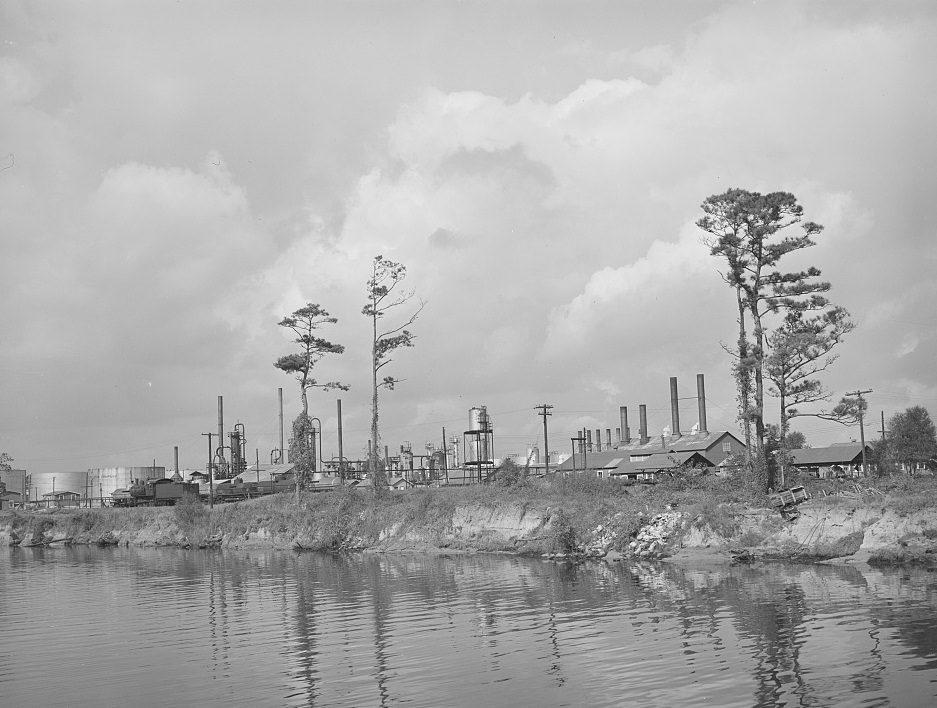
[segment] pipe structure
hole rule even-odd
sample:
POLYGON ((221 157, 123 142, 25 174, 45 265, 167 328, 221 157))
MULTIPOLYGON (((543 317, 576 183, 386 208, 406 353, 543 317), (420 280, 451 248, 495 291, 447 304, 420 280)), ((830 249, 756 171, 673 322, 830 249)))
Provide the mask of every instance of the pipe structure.
POLYGON ((705 399, 705 391, 704 374, 700 373, 697 376, 698 411, 699 419, 699 430, 700 434, 704 435, 708 434, 707 421, 707 415, 705 399))
POLYGON ((282 464, 286 462, 286 457, 284 449, 284 426, 283 403, 283 390, 281 386, 278 390, 278 413, 279 435, 279 463, 282 464))
POLYGON ((672 418, 672 435, 677 438, 681 436, 679 416, 679 409, 677 381, 677 377, 671 377, 670 380, 671 404, 672 418))
POLYGON ((218 430, 219 454, 223 457, 223 449, 225 436, 224 436, 223 413, 223 398, 220 394, 218 397, 218 430))
POLYGON ((344 484, 345 472, 344 466, 343 445, 342 412, 342 406, 341 399, 337 399, 337 425, 338 445, 339 467, 339 476, 344 484))

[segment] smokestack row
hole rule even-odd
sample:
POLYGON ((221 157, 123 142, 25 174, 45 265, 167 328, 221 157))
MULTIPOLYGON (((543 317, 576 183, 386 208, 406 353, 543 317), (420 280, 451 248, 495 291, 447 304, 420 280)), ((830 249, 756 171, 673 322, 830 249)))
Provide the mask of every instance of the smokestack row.
MULTIPOLYGON (((679 402, 677 377, 670 377, 670 386, 672 434, 676 438, 682 435, 679 416, 679 402)), ((708 434, 706 411, 704 374, 697 374, 697 390, 699 425, 699 434, 708 434)), ((638 443, 645 446, 650 440, 647 421, 647 407, 644 403, 639 408, 639 422, 638 443)), ((630 428, 628 424, 628 410, 626 406, 621 406, 619 410, 621 427, 619 437, 621 444, 626 445, 632 442, 630 428)))

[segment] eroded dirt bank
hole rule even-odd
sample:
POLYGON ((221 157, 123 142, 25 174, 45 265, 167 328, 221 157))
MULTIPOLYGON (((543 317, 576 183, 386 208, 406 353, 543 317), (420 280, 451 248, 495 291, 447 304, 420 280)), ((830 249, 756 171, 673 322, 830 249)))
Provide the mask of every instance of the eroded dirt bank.
POLYGON ((937 508, 895 509, 882 502, 846 502, 832 498, 815 499, 801 505, 798 519, 785 522, 776 512, 733 504, 721 505, 717 514, 670 507, 638 513, 612 510, 596 523, 585 525, 564 507, 511 502, 438 505, 415 511, 412 505, 379 510, 352 495, 314 506, 296 507, 288 498, 256 500, 208 510, 203 507, 135 509, 81 509, 31 513, 5 512, 0 516, 0 545, 111 544, 142 546, 194 546, 232 549, 251 548, 330 550, 509 552, 562 558, 687 557, 689 552, 741 561, 760 558, 937 563, 937 508))

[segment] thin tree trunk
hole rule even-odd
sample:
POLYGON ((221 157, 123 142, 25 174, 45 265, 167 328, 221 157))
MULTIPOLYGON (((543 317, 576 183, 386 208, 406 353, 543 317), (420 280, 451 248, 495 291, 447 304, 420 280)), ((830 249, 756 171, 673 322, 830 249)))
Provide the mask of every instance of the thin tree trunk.
POLYGON ((377 305, 376 300, 372 297, 372 407, 371 436, 372 442, 370 459, 369 463, 371 475, 371 482, 374 493, 379 495, 383 493, 386 482, 381 465, 380 453, 378 384, 378 374, 379 362, 378 358, 377 305))
POLYGON ((740 419, 742 424, 745 446, 746 465, 749 475, 753 474, 751 447, 751 424, 749 416, 750 398, 750 383, 748 357, 748 346, 747 333, 745 325, 745 315, 746 311, 742 294, 741 288, 736 286, 737 303, 739 312, 739 325, 738 354, 739 358, 736 375, 740 402, 740 419))
POLYGON ((764 445, 765 432, 764 415, 764 382, 763 375, 764 353, 764 332, 757 306, 757 300, 748 304, 753 320, 753 333, 754 345, 752 353, 755 386, 752 416, 755 428, 755 463, 757 479, 757 486, 762 493, 766 493, 771 483, 768 477, 768 471, 764 445))

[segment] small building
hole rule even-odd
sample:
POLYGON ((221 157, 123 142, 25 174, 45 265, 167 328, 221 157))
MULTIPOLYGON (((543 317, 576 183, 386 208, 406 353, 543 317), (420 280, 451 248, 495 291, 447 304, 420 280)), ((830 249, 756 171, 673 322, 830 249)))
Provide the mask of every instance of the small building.
POLYGON ((661 474, 669 474, 686 469, 714 470, 720 468, 730 456, 744 454, 745 446, 736 436, 726 430, 678 435, 665 435, 655 438, 646 438, 642 443, 641 439, 620 443, 617 447, 600 452, 578 452, 555 467, 559 473, 567 475, 575 471, 581 474, 587 472, 601 478, 628 479, 638 481, 649 481, 661 474))
POLYGON ((867 444, 865 452, 867 468, 862 470, 863 452, 861 443, 841 443, 825 447, 805 448, 790 451, 793 466, 804 473, 817 478, 858 477, 867 475, 871 466, 868 462, 872 455, 872 447, 867 444))
POLYGON ((0 510, 3 510, 20 507, 22 506, 22 494, 14 491, 0 491, 0 510))
POLYGON ((409 480, 402 476, 389 479, 388 484, 389 488, 393 491, 402 491, 409 488, 413 485, 409 480))
POLYGON ((743 442, 729 431, 707 431, 678 435, 662 435, 658 437, 646 438, 643 442, 639 439, 617 445, 617 451, 627 453, 632 461, 639 461, 661 453, 668 454, 699 453, 714 466, 719 466, 727 457, 744 454, 746 448, 743 442))
POLYGON ((64 491, 50 492, 42 495, 47 506, 64 507, 76 507, 81 505, 81 495, 75 492, 63 490, 64 491))

